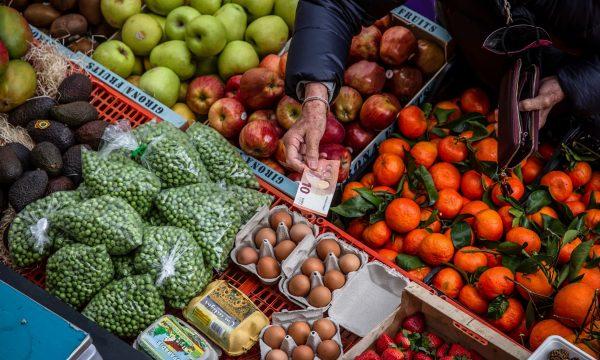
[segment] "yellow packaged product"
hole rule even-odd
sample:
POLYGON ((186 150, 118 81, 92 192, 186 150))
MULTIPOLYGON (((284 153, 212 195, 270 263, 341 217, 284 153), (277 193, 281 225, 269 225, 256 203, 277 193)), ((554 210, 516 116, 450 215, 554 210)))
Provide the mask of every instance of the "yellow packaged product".
POLYGON ((269 320, 246 295, 223 280, 216 280, 207 286, 203 293, 191 300, 183 312, 184 317, 193 325, 231 356, 238 356, 250 350, 258 340, 261 330, 269 324, 269 320))

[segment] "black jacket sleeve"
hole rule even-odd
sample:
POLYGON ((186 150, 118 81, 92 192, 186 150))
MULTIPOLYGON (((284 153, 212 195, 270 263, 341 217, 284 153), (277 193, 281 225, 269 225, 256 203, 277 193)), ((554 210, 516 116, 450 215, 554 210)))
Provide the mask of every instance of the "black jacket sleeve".
POLYGON ((296 90, 299 81, 314 81, 333 82, 337 93, 343 82, 343 74, 352 37, 360 31, 362 25, 369 25, 392 9, 402 4, 405 1, 387 0, 378 1, 364 0, 300 0, 297 9, 295 28, 289 51, 286 69, 285 89, 287 94, 297 99, 296 90))

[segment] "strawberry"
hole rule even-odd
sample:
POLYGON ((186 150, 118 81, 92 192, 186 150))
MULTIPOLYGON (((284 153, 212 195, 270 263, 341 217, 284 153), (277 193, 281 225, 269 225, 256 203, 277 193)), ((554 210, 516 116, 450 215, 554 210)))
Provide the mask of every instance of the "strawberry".
POLYGON ((407 317, 403 320, 401 325, 403 329, 408 330, 412 332, 421 333, 425 330, 425 318, 423 313, 419 312, 407 317))
POLYGON ((469 350, 468 350, 460 344, 454 343, 453 345, 452 343, 448 352, 448 355, 453 356, 463 356, 469 359, 471 355, 469 350))
POLYGON ((387 333, 384 333, 380 335, 380 336, 376 341, 376 349, 379 354, 383 353, 387 348, 391 347, 395 347, 395 344, 393 340, 387 333))
POLYGON ((407 350, 404 352, 405 360, 414 360, 415 351, 411 350, 407 350))
POLYGON ((416 352, 412 359, 415 360, 433 360, 433 358, 429 355, 423 352, 416 352))
POLYGON ((367 350, 357 357, 356 356, 355 360, 381 360, 380 356, 374 351, 372 350, 367 350))
POLYGON ((410 348, 411 344, 411 342, 409 338, 401 331, 400 330, 396 336, 395 335, 394 341, 400 348, 405 350, 410 348))
POLYGON ((435 354, 437 359, 444 357, 447 353, 449 349, 450 345, 446 343, 445 343, 438 347, 435 354))
POLYGON ((396 348, 388 348, 382 353, 381 358, 383 360, 404 360, 405 358, 404 354, 398 349, 396 348))
POLYGON ((424 341, 423 343, 426 348, 432 349, 436 349, 440 347, 440 346, 444 344, 444 341, 437 335, 433 333, 426 333, 424 336, 424 341))

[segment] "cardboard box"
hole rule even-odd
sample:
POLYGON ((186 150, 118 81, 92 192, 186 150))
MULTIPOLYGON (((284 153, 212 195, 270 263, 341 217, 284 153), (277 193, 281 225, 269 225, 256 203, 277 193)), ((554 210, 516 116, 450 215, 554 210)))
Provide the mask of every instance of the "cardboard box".
POLYGON ((353 359, 371 347, 379 336, 385 332, 393 337, 397 332, 403 319, 407 316, 419 311, 424 313, 428 330, 442 337, 446 342, 459 343, 469 349, 473 349, 486 359, 502 360, 507 359, 527 359, 532 353, 526 349, 518 345, 476 319, 460 310, 432 293, 427 289, 413 282, 408 285, 403 291, 400 304, 396 311, 368 333, 364 338, 344 354, 343 359, 353 359))

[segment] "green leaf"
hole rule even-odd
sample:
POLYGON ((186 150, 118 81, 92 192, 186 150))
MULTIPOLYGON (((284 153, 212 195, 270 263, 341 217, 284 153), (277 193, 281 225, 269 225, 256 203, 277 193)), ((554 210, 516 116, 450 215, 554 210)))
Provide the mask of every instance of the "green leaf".
POLYGON ((521 254, 521 250, 526 246, 524 246, 511 242, 505 242, 507 241, 503 242, 498 245, 497 250, 503 254, 508 255, 516 255, 521 254))
POLYGON ((461 133, 464 131, 469 130, 469 126, 471 122, 478 122, 482 124, 487 123, 487 119, 481 114, 475 113, 470 113, 462 116, 458 119, 450 123, 445 124, 443 127, 449 129, 455 133, 461 133))
POLYGON ((543 229, 549 236, 554 237, 561 239, 564 234, 566 230, 565 227, 560 220, 554 218, 545 214, 541 214, 543 221, 543 229))
POLYGON ((537 261, 532 258, 528 258, 524 260, 516 267, 515 272, 518 272, 526 274, 531 274, 537 272, 539 265, 537 261))
POLYGON ((396 258, 396 262, 400 268, 404 270, 409 271, 420 268, 425 266, 425 265, 421 260, 419 257, 411 255, 405 254, 398 254, 396 258))
POLYGON ((535 307, 533 302, 530 300, 527 305, 525 313, 526 317, 526 328, 530 329, 536 319, 535 307))
POLYGON ((491 197, 492 187, 489 187, 484 193, 482 197, 482 201, 488 205, 491 209, 496 209, 495 205, 492 200, 491 197))
POLYGON ((511 270, 514 273, 521 262, 520 258, 515 256, 503 255, 501 261, 502 265, 507 268, 511 270))
POLYGON ((435 222, 438 218, 439 209, 434 209, 428 219, 420 222, 418 228, 424 228, 430 225, 435 222))
POLYGON ((585 228, 585 220, 584 222, 585 213, 583 213, 578 216, 571 221, 568 227, 569 230, 575 230, 579 232, 583 232, 585 228))
POLYGON ((564 235, 561 242, 561 246, 563 246, 573 241, 578 236, 579 232, 576 230, 567 230, 564 235))
POLYGON ((433 205, 438 199, 438 193, 430 173, 423 165, 420 165, 415 171, 414 173, 423 185, 426 191, 428 199, 429 200, 428 205, 433 205))
POLYGON ((433 105, 430 103, 426 103, 421 106, 422 110, 424 113, 426 119, 429 118, 430 115, 433 109, 433 105))
POLYGON ((552 202, 552 198, 548 191, 544 189, 540 189, 532 192, 527 199, 525 203, 525 211, 528 215, 539 211, 542 207, 550 205, 552 202))
POLYGON ((441 129, 437 127, 434 127, 429 131, 430 133, 442 138, 445 137, 446 137, 446 133, 441 129))
POLYGON ((468 223, 464 222, 465 221, 461 221, 454 224, 451 228, 450 234, 454 245, 455 249, 459 249, 466 246, 470 246, 472 232, 471 228, 468 223))
POLYGON ((496 320, 501 318, 508 308, 509 304, 507 298, 503 295, 501 295, 492 300, 489 304, 488 309, 487 315, 492 319, 496 320))
POLYGON ((523 182, 523 178, 521 165, 519 164, 513 171, 514 173, 518 178, 521 182, 523 182))
POLYGON ((472 143, 480 140, 489 136, 489 132, 486 127, 486 126, 480 123, 481 122, 472 121, 468 121, 467 124, 467 130, 469 130, 473 131, 473 136, 467 140, 470 143, 472 143))
POLYGON ((448 121, 449 116, 453 114, 455 111, 455 109, 444 109, 437 107, 433 109, 433 115, 436 119, 438 123, 438 125, 443 125, 447 123, 448 121))
POLYGON ((361 196, 356 196, 351 199, 335 207, 331 208, 331 211, 341 216, 348 218, 354 218, 361 217, 365 215, 372 210, 376 209, 374 205, 366 200, 361 196))
POLYGON ((573 250, 570 260, 569 265, 569 281, 573 281, 577 277, 580 270, 584 263, 587 258, 591 248, 595 242, 592 240, 587 241, 583 242, 573 250))
POLYGON ((560 272, 556 280, 555 281, 555 288, 559 288, 562 284, 567 278, 569 273, 569 267, 564 267, 560 272))
POLYGON ((378 206, 383 203, 383 201, 380 197, 376 196, 372 190, 364 188, 357 188, 353 190, 359 194, 359 195, 372 204, 376 206, 378 206))

